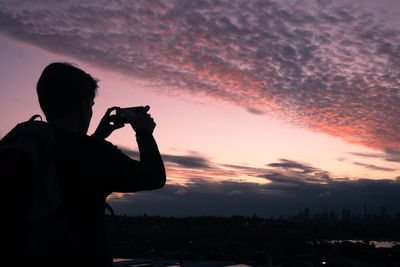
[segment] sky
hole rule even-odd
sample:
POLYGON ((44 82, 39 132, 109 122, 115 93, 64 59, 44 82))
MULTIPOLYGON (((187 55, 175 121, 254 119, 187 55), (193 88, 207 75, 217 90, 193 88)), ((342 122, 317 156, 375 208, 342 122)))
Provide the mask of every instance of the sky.
MULTIPOLYGON (((221 1, 201 0, 153 1, 57 1, 8 1, 0 0, 0 78, 2 82, 0 94, 0 136, 4 136, 12 127, 36 113, 41 114, 35 91, 36 82, 45 66, 54 61, 72 62, 101 81, 89 133, 93 132, 108 107, 148 105, 157 125, 154 133, 167 169, 168 184, 161 190, 131 194, 113 194, 108 199, 118 213, 175 216, 202 215, 249 215, 270 216, 291 215, 307 207, 316 212, 326 208, 339 211, 344 207, 360 213, 366 202, 371 213, 378 213, 381 206, 386 206, 389 213, 400 212, 400 57, 400 2, 394 0, 364 1, 297 0, 275 1, 271 0, 221 1)), ((125 127, 107 139, 133 158, 138 159, 137 147, 132 129, 125 127)))

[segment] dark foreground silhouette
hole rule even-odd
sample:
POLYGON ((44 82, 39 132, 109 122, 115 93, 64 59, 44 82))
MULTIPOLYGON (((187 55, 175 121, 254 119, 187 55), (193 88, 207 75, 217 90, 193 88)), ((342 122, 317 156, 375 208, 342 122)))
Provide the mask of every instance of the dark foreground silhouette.
POLYGON ((48 122, 30 121, 19 125, 7 136, 2 139, 0 150, 0 168, 3 185, 2 204, 7 202, 6 209, 7 219, 1 233, 3 237, 1 251, 7 254, 2 258, 3 262, 10 260, 9 266, 112 266, 112 255, 108 246, 104 217, 107 196, 113 192, 132 192, 157 189, 164 186, 166 178, 163 162, 152 134, 156 125, 148 113, 149 107, 141 107, 135 115, 127 114, 121 115, 122 109, 115 107, 108 109, 93 135, 88 137, 87 133, 92 115, 92 108, 97 90, 97 81, 83 71, 67 63, 53 63, 45 68, 37 84, 39 102, 48 122), (123 127, 126 123, 131 125, 136 134, 136 139, 140 154, 140 161, 133 160, 110 143, 104 140, 115 130, 123 127), (117 110, 117 115, 112 115, 113 110, 117 110))
POLYGON ((390 242, 372 242, 376 240, 395 240, 400 241, 400 213, 395 217, 381 214, 375 215, 347 217, 346 212, 344 217, 330 216, 326 212, 307 217, 302 212, 289 218, 273 219, 268 219, 255 216, 251 217, 238 216, 228 217, 217 217, 209 216, 180 218, 151 216, 119 216, 115 219, 110 216, 107 217, 107 224, 112 230, 112 244, 114 255, 123 258, 129 258, 162 259, 180 263, 184 266, 189 266, 193 263, 200 264, 207 261, 218 261, 232 264, 247 264, 251 266, 291 266, 400 266, 400 246, 390 242))

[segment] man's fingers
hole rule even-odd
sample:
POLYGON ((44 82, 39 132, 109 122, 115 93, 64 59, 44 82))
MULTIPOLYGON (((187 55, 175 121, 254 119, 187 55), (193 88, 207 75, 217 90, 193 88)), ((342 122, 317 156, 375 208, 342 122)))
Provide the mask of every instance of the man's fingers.
POLYGON ((111 120, 109 121, 116 121, 117 117, 116 115, 110 115, 107 117, 111 120))
POLYGON ((146 106, 142 109, 139 111, 137 116, 140 116, 138 117, 143 116, 149 111, 150 107, 151 106, 146 105, 148 106, 146 106))
POLYGON ((124 126, 124 122, 123 124, 120 120, 119 121, 116 115, 111 115, 108 117, 108 121, 112 123, 111 125, 114 127, 121 128, 124 126))
POLYGON ((115 130, 121 128, 125 126, 122 122, 122 124, 120 123, 115 123, 113 126, 113 130, 115 130))
POLYGON ((118 109, 120 107, 113 106, 115 107, 108 108, 105 114, 105 116, 110 116, 111 112, 118 109))

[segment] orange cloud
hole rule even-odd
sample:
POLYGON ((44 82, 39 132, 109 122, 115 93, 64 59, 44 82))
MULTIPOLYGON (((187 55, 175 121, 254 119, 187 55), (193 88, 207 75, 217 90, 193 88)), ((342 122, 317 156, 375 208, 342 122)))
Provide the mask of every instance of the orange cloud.
POLYGON ((269 112, 291 123, 307 126, 351 142, 382 150, 400 150, 400 55, 400 31, 396 22, 384 26, 380 19, 389 17, 356 1, 350 4, 338 1, 323 5, 310 1, 301 6, 294 6, 287 2, 271 0, 229 1, 194 1, 186 0, 174 2, 145 1, 128 4, 71 1, 59 3, 56 10, 51 3, 43 2, 39 5, 17 0, 0 3, 0 32, 56 53, 65 54, 120 73, 131 78, 145 80, 160 93, 169 93, 171 89, 177 92, 210 97, 235 104, 257 114, 269 112))

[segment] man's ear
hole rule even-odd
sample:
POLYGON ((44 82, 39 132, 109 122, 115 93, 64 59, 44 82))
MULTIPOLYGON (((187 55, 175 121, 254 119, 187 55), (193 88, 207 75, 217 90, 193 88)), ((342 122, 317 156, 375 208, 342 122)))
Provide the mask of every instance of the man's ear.
POLYGON ((81 104, 77 104, 77 106, 76 111, 79 113, 77 114, 81 114, 88 110, 89 107, 87 102, 83 100, 79 103, 81 104))

